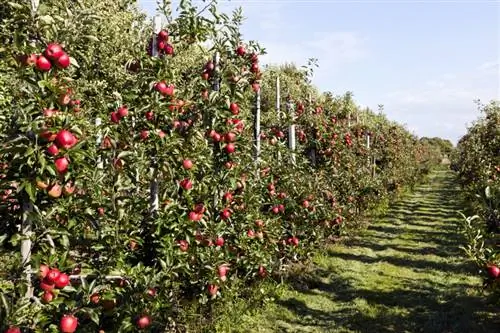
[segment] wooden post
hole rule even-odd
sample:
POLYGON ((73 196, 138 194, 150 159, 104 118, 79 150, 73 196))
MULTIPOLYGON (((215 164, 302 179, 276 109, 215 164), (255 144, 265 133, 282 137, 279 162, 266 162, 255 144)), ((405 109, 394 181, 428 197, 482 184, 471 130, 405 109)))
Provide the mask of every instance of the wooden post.
MULTIPOLYGON (((155 156, 153 156, 150 171, 152 175, 152 179, 150 183, 150 214, 153 215, 158 211, 159 207, 159 195, 158 172, 158 168, 156 162, 155 156)), ((153 37, 152 56, 157 58, 158 54, 157 45, 157 40, 156 36, 161 30, 161 16, 157 15, 153 18, 153 37)))
POLYGON ((295 126, 294 122, 295 118, 294 111, 291 105, 291 101, 288 98, 286 105, 287 111, 289 114, 292 121, 290 125, 289 126, 289 139, 288 137, 289 148, 292 152, 291 153, 291 160, 294 165, 296 161, 294 152, 296 148, 295 126))

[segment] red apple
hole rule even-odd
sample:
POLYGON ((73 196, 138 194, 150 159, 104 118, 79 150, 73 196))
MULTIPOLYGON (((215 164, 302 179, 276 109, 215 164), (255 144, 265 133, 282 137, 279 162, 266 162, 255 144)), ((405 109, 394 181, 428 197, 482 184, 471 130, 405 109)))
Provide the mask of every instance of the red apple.
POLYGON ((227 143, 225 147, 225 151, 229 154, 230 154, 234 153, 235 149, 236 149, 234 144, 232 143, 227 143))
POLYGON ((216 295, 218 290, 218 286, 213 284, 209 284, 207 288, 208 293, 210 296, 214 296, 216 295))
POLYGON ((174 53, 174 49, 172 45, 167 43, 168 44, 166 44, 164 49, 166 54, 168 55, 172 55, 174 53))
POLYGON ((236 52, 239 56, 244 56, 246 52, 245 47, 241 45, 237 47, 236 52))
POLYGON ((62 56, 65 52, 63 50, 62 46, 56 43, 49 43, 46 48, 44 52, 44 55, 48 58, 52 60, 56 60, 62 56))
POLYGON ((117 111, 119 117, 122 118, 127 116, 128 114, 128 108, 124 105, 123 105, 119 107, 117 111))
POLYGON ((228 202, 226 203, 231 203, 233 200, 233 196, 231 192, 226 192, 223 196, 224 201, 228 202))
POLYGON ((46 264, 41 264, 39 268, 39 272, 38 276, 43 279, 44 278, 46 277, 50 270, 49 266, 45 265, 46 264))
POLYGON ((250 229, 247 231, 247 235, 249 238, 253 238, 255 237, 255 233, 254 230, 250 229))
POLYGON ((225 241, 223 237, 221 236, 220 236, 216 238, 215 245, 221 247, 224 245, 225 241))
POLYGON ((62 130, 57 133, 55 140, 55 143, 60 147, 65 149, 69 149, 75 145, 77 141, 76 137, 69 131, 67 130, 62 130))
POLYGON ((154 115, 153 111, 147 111, 145 114, 146 119, 149 121, 153 121, 154 119, 154 115))
POLYGON ((265 267, 261 265, 260 265, 258 269, 258 272, 259 276, 263 278, 267 276, 267 271, 265 267))
POLYGON ((239 108, 238 104, 234 103, 231 103, 229 108, 230 108, 231 113, 234 115, 240 114, 239 113, 239 108))
POLYGON ((58 155, 59 151, 58 147, 54 144, 50 145, 47 149, 47 153, 50 155, 54 156, 58 155))
POLYGON ((45 279, 46 279, 47 282, 52 284, 56 283, 56 282, 59 277, 61 273, 58 269, 54 268, 52 268, 48 273, 45 279))
POLYGON ((60 57, 55 60, 56 66, 62 69, 69 67, 70 63, 70 59, 68 55, 67 54, 63 52, 63 53, 60 57))
POLYGON ((148 295, 152 297, 155 297, 157 293, 156 289, 154 288, 148 288, 147 293, 146 291, 147 295, 148 295))
POLYGON ((50 70, 52 66, 49 60, 43 56, 41 54, 37 59, 35 65, 38 70, 44 71, 48 71, 50 70))
POLYGON ((51 291, 53 290, 55 286, 54 283, 51 282, 46 279, 48 278, 44 278, 42 281, 41 280, 39 286, 41 287, 39 288, 45 291, 51 291))
POLYGON ((184 179, 180 182, 180 186, 185 190, 189 190, 193 188, 192 187, 193 185, 191 180, 187 178, 185 179, 184 179))
POLYGON ((197 221, 201 220, 202 216, 202 215, 197 213, 193 211, 191 211, 188 215, 188 219, 191 221, 197 221))
POLYGON ((226 220, 230 218, 231 217, 231 213, 229 209, 227 208, 225 208, 220 214, 220 216, 222 220, 226 220))
POLYGON ((55 166, 58 173, 63 174, 67 172, 69 164, 69 162, 66 157, 61 157, 55 160, 55 166))
POLYGON ((160 40, 164 41, 168 39, 169 35, 167 31, 165 30, 161 30, 158 34, 157 36, 159 40, 160 40))
POLYGON ((61 289, 62 289, 68 285, 69 285, 70 281, 69 277, 67 274, 63 273, 61 273, 58 277, 55 283, 56 288, 61 289))
POLYGON ((487 268, 489 276, 496 279, 497 278, 500 276, 500 268, 498 266, 494 265, 489 265, 487 268))
POLYGON ((193 166, 193 162, 191 160, 187 159, 186 159, 184 160, 183 161, 183 165, 184 169, 190 170, 193 166))
POLYGON ((10 326, 5 332, 6 333, 21 333, 21 331, 19 327, 14 326, 10 326))
POLYGON ((99 304, 100 300, 100 295, 97 293, 95 293, 90 296, 90 302, 94 304, 99 304))
POLYGON ((142 315, 136 320, 136 324, 139 329, 144 329, 151 325, 151 319, 150 317, 146 315, 142 315))
POLYGON ((188 242, 185 240, 182 240, 178 241, 178 243, 179 247, 182 252, 186 252, 188 250, 189 246, 188 242))
POLYGON ((55 296, 54 295, 51 291, 45 291, 41 298, 42 302, 48 304, 46 303, 50 303, 53 300, 55 296))
POLYGON ((140 133, 140 137, 142 140, 146 140, 149 136, 149 131, 147 130, 142 130, 140 133))
POLYGON ((78 325, 78 319, 72 315, 64 315, 61 319, 60 324, 60 328, 61 332, 66 333, 71 333, 75 332, 78 325))
POLYGON ((62 192, 62 187, 58 184, 56 183, 51 186, 48 191, 48 195, 53 198, 58 198, 61 196, 62 192))
POLYGON ((97 210, 97 211, 100 216, 104 216, 105 212, 103 207, 99 207, 97 210))
POLYGON ((225 134, 224 139, 227 142, 234 142, 236 139, 236 134, 232 132, 229 132, 225 134))
POLYGON ((226 276, 229 269, 227 266, 228 265, 222 264, 224 265, 220 265, 217 270, 218 270, 218 275, 221 280, 224 281, 226 280, 226 276))

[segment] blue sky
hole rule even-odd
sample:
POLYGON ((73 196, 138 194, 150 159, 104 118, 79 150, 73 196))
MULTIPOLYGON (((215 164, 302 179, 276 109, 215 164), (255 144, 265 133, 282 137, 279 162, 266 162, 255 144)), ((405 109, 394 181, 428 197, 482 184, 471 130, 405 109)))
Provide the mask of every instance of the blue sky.
MULTIPOLYGON (((389 118, 407 125, 408 129, 420 136, 439 136, 456 142, 466 131, 466 127, 480 115, 473 99, 479 99, 485 103, 493 99, 500 100, 500 3, 496 1, 403 1, 337 1, 329 0, 291 1, 267 0, 226 1, 218 0, 220 11, 229 11, 240 5, 246 18, 242 31, 246 40, 257 40, 269 53, 261 60, 265 63, 294 62, 301 66, 312 56, 320 62, 313 81, 321 90, 341 94, 347 91, 352 91, 357 102, 374 110, 382 103, 389 118)), ((156 0, 139 0, 140 6, 153 16, 155 11, 156 0)), ((205 4, 201 1, 192 1, 200 6, 205 4)), ((179 1, 172 1, 175 8, 179 1)))

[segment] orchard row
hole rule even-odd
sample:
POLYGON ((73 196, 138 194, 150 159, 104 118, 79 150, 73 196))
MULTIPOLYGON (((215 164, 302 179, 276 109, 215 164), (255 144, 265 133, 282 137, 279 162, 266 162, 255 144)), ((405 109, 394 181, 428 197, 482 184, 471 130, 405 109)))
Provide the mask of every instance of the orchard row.
POLYGON ((47 1, 32 17, 29 6, 9 3, 2 13, 1 37, 7 41, 4 52, 10 60, 2 64, 0 82, 10 82, 0 90, 0 174, 1 256, 8 264, 0 269, 1 325, 9 332, 96 332, 132 332, 141 329, 161 332, 182 324, 182 310, 192 303, 217 303, 226 297, 237 297, 269 277, 276 276, 291 263, 307 259, 312 251, 326 242, 340 237, 356 226, 361 216, 405 187, 417 183, 427 168, 432 151, 403 127, 374 112, 357 107, 349 93, 342 96, 318 92, 310 83, 311 68, 299 69, 294 66, 263 67, 258 63, 263 51, 256 42, 244 42, 239 32, 240 13, 222 14, 211 4, 212 21, 202 17, 188 1, 178 17, 152 35, 149 22, 131 6, 125 8, 112 1, 87 0, 78 2, 47 1), (202 47, 209 41, 211 49, 202 47))

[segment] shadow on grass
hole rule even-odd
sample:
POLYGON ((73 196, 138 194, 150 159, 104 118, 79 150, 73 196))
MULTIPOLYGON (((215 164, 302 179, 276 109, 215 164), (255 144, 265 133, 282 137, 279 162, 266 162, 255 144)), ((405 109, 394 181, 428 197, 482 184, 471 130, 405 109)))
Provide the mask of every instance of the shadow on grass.
POLYGON ((418 188, 412 196, 391 205, 386 216, 380 219, 381 223, 370 226, 362 236, 354 237, 347 242, 343 251, 327 250, 327 257, 336 263, 340 258, 343 271, 349 271, 350 266, 360 271, 353 271, 355 278, 338 275, 321 267, 306 275, 300 274, 290 276, 287 280, 292 288, 304 295, 320 295, 333 301, 335 306, 327 311, 316 304, 313 308, 299 297, 280 299, 277 303, 295 314, 294 319, 287 323, 299 328, 292 329, 279 323, 279 318, 274 318, 277 332, 300 332, 299 327, 307 327, 303 331, 343 332, 347 330, 365 333, 399 332, 454 333, 489 333, 500 332, 500 321, 495 308, 476 292, 469 292, 476 286, 465 280, 466 276, 474 272, 474 266, 464 260, 453 264, 448 258, 459 258, 461 253, 458 247, 461 241, 454 222, 458 219, 456 211, 460 209, 455 199, 458 195, 449 173, 437 173, 433 188, 418 188), (398 271, 403 268, 427 274, 417 280, 402 276, 398 271), (367 269, 382 261, 395 266, 390 272, 367 269), (463 276, 464 281, 455 279, 455 283, 448 283, 447 276, 463 276), (376 283, 382 279, 387 279, 382 286, 376 283), (349 248, 355 249, 357 253, 349 253, 349 248), (371 279, 371 283, 359 283, 371 279))

